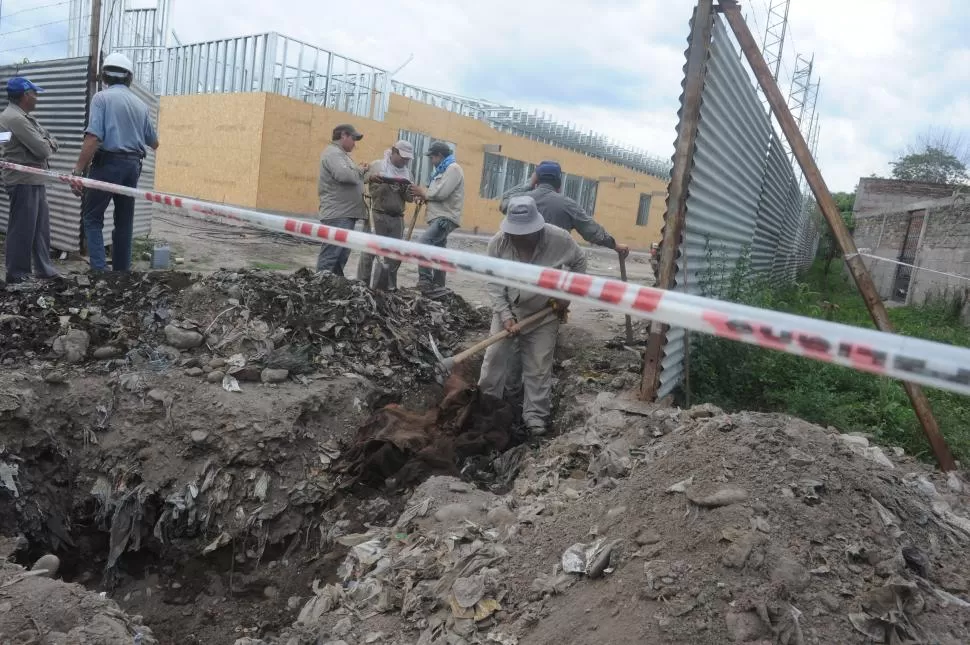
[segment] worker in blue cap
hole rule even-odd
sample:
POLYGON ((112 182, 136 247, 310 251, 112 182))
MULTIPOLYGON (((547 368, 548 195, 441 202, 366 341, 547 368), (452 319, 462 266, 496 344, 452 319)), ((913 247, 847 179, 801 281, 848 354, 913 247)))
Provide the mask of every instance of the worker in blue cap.
MULTIPOLYGON (((20 283, 30 278, 32 271, 37 278, 48 279, 60 277, 50 258, 50 218, 44 177, 21 171, 2 169, 0 176, 9 197, 10 205, 5 246, 5 283, 20 283)), ((7 80, 6 89, 9 105, 0 115, 0 132, 9 132, 9 142, 0 146, 0 157, 9 162, 40 169, 48 170, 50 157, 58 150, 58 141, 31 115, 37 104, 38 94, 45 91, 24 77, 15 77, 7 80)))
POLYGON ((546 160, 538 164, 529 182, 513 188, 503 194, 500 205, 501 213, 506 214, 508 204, 511 197, 522 195, 527 195, 533 198, 545 221, 568 231, 576 230, 588 243, 614 250, 625 259, 631 249, 626 245, 620 244, 573 199, 562 194, 563 175, 560 163, 546 160))

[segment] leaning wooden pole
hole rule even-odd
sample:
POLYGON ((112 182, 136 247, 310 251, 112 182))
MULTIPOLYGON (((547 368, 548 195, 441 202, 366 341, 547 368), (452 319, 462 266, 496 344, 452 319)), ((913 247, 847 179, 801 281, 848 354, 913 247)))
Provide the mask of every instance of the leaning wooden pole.
MULTIPOLYGON (((839 247, 876 326, 879 330, 891 332, 893 328, 885 308, 852 237, 843 220, 837 206, 768 66, 745 21, 736 0, 720 0, 719 9, 726 17, 761 87, 765 94, 822 212, 839 247)), ((921 387, 913 383, 903 382, 904 387, 940 467, 944 471, 955 470, 956 466, 951 452, 939 429, 928 400, 921 387)))
MULTIPOLYGON (((687 59, 684 95, 670 181, 668 188, 667 208, 658 264, 656 287, 671 290, 675 285, 676 263, 686 223, 686 204, 697 131, 700 117, 700 109, 713 26, 713 0, 699 0, 695 10, 687 59)), ((640 392, 640 398, 647 401, 655 399, 659 384, 661 363, 668 326, 652 322, 646 348, 640 392)))

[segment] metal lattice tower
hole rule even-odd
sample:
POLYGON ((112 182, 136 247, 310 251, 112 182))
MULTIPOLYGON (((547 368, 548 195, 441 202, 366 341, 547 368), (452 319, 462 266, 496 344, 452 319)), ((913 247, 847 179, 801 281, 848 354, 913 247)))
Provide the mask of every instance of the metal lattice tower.
MULTIPOLYGON (((796 57, 795 68, 792 78, 788 102, 791 112, 800 129, 804 132, 806 108, 810 106, 814 113, 814 103, 817 98, 817 86, 813 85, 812 80, 814 53, 811 58, 806 58, 799 53, 796 57)), ((793 152, 786 146, 789 156, 793 161, 793 152)))
POLYGON ((787 29, 790 0, 771 0, 766 23, 766 30, 764 36, 762 48, 766 62, 776 81, 778 80, 787 29))

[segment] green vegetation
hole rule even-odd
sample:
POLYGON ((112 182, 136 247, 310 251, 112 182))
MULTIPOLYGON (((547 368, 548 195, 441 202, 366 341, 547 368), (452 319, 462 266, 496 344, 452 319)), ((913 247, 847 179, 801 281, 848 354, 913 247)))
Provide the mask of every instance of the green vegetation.
MULTIPOLYGON (((849 369, 696 333, 691 340, 690 383, 694 402, 710 402, 728 410, 754 410, 790 413, 822 426, 833 426, 844 432, 860 431, 873 434, 879 441, 903 447, 908 453, 927 458, 932 455, 900 382, 849 369)), ((840 271, 826 271, 824 260, 819 260, 799 283, 780 288, 755 286, 734 276, 745 273, 743 260, 721 293, 708 293, 723 299, 863 327, 873 328, 866 307, 851 280, 840 271)), ((970 329, 959 322, 959 303, 936 302, 924 307, 891 308, 888 313, 899 334, 970 347, 970 329)), ((970 463, 970 397, 928 388, 927 393, 941 429, 957 459, 970 463)))

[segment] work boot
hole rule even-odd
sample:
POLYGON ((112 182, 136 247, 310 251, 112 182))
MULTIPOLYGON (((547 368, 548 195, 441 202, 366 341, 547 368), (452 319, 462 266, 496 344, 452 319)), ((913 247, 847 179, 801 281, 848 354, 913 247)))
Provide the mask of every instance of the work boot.
POLYGON ((545 436, 548 430, 545 424, 533 422, 533 423, 528 424, 526 428, 529 436, 535 438, 545 436))

